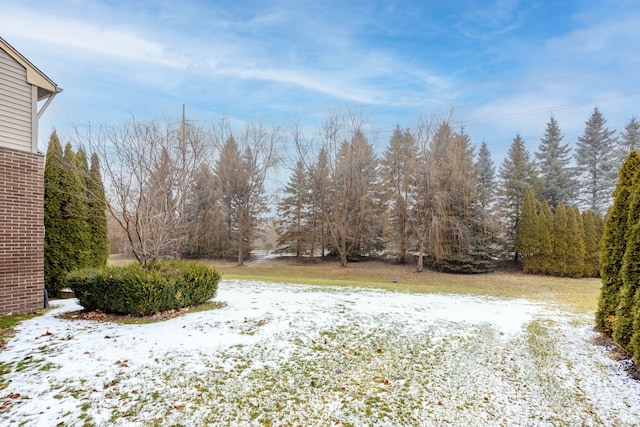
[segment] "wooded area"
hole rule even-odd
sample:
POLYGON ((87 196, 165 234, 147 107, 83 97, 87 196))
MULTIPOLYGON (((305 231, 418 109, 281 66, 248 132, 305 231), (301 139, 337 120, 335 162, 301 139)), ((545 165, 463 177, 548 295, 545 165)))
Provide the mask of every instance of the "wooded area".
POLYGON ((534 156, 527 150, 524 139, 517 133, 498 169, 484 140, 476 147, 462 128, 454 129, 451 116, 422 119, 412 128, 396 127, 383 153, 375 152, 369 119, 356 112, 329 115, 324 123, 309 136, 297 125, 287 132, 280 127, 248 122, 241 131, 233 131, 225 118, 208 130, 186 120, 166 124, 133 118, 120 125, 76 126, 73 144, 97 155, 101 163, 109 210, 126 237, 133 255, 145 266, 161 258, 236 258, 241 265, 269 220, 278 233, 277 251, 302 256, 336 255, 342 265, 361 256, 384 254, 405 262, 445 271, 473 273, 491 271, 499 259, 524 259, 525 271, 570 276, 597 275, 599 224, 612 200, 611 195, 619 166, 629 151, 639 146, 640 124, 632 117, 618 138, 609 128, 600 110, 595 107, 573 149, 564 140, 558 121, 551 115, 534 156), (265 183, 276 166, 291 171, 279 197, 266 191, 265 183), (574 249, 576 239, 581 250, 563 252, 576 258, 558 261, 564 245, 574 249), (552 268, 543 267, 542 258, 547 257, 552 268), (525 225, 544 231, 531 234, 525 225), (546 241, 532 242, 534 236, 543 236, 546 241))

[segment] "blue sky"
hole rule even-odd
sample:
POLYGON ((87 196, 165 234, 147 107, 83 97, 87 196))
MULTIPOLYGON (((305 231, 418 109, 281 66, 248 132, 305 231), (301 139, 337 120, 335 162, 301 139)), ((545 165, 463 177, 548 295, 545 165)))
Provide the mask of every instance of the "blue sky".
POLYGON ((298 120, 308 136, 333 112, 360 109, 379 132, 376 147, 383 149, 396 125, 413 128, 419 117, 455 110, 455 120, 462 123, 476 145, 486 139, 498 166, 517 131, 522 135, 531 151, 535 151, 551 113, 556 116, 567 141, 573 143, 582 133, 585 122, 597 104, 607 119, 609 127, 621 130, 632 115, 640 116, 640 7, 635 0, 518 1, 514 0, 384 1, 372 0, 174 1, 26 0, 21 2, 0 0, 0 35, 64 89, 48 109, 41 122, 40 145, 44 148, 53 126, 63 135, 71 129, 71 123, 120 123, 131 117, 179 120, 182 104, 186 104, 187 116, 207 127, 226 114, 237 127, 246 121, 260 121, 289 128, 298 120))

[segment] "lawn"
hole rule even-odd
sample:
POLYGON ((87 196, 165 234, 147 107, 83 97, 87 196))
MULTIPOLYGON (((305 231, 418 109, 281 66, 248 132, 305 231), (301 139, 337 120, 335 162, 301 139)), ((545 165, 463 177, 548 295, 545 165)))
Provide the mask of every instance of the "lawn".
POLYGON ((413 273, 411 269, 374 263, 351 264, 345 269, 328 265, 301 266, 291 261, 272 261, 241 267, 215 263, 224 274, 216 300, 225 304, 219 309, 188 314, 161 322, 146 324, 119 324, 62 318, 58 314, 79 309, 73 300, 59 301, 59 306, 40 317, 22 321, 0 356, 4 399, 0 422, 9 425, 112 425, 369 426, 464 425, 499 426, 577 425, 632 426, 640 419, 640 384, 626 375, 623 363, 610 358, 606 348, 595 343, 592 322, 599 282, 590 280, 559 280, 518 275, 455 276, 413 273), (310 285, 295 285, 290 282, 315 282, 310 285), (313 279, 324 273, 325 280, 313 279))
POLYGON ((217 260, 206 262, 218 269, 228 279, 258 280, 279 283, 300 283, 324 286, 353 286, 419 293, 440 293, 490 296, 506 298, 525 298, 535 301, 555 303, 564 305, 569 309, 584 313, 596 311, 601 283, 599 279, 577 279, 523 274, 517 270, 513 271, 476 275, 457 275, 441 273, 427 270, 417 274, 413 265, 400 265, 376 261, 370 261, 349 263, 347 267, 340 267, 336 261, 298 260, 292 257, 281 258, 253 261, 239 267, 236 262, 221 261, 217 260))

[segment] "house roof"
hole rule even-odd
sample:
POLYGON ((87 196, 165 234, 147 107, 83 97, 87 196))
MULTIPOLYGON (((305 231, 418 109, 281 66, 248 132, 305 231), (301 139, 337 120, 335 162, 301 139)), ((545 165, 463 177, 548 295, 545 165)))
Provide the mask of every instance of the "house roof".
POLYGON ((12 46, 1 37, 0 38, 0 48, 26 69, 26 75, 28 83, 38 87, 38 98, 39 100, 47 98, 62 91, 56 84, 12 46))

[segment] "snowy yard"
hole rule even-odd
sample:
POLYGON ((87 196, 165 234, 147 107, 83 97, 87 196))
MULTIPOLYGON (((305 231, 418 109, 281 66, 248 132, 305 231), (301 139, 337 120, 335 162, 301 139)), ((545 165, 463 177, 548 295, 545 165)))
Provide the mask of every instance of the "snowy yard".
POLYGON ((458 425, 475 426, 631 426, 640 423, 640 382, 629 379, 619 363, 609 359, 604 348, 593 343, 592 317, 563 311, 556 306, 517 300, 287 285, 239 281, 222 281, 216 299, 227 303, 223 309, 190 314, 160 323, 141 325, 114 324, 56 318, 57 313, 80 309, 73 300, 56 301, 59 307, 40 317, 22 322, 0 357, 1 381, 9 384, 2 392, 1 425, 156 425, 405 426, 458 425))

